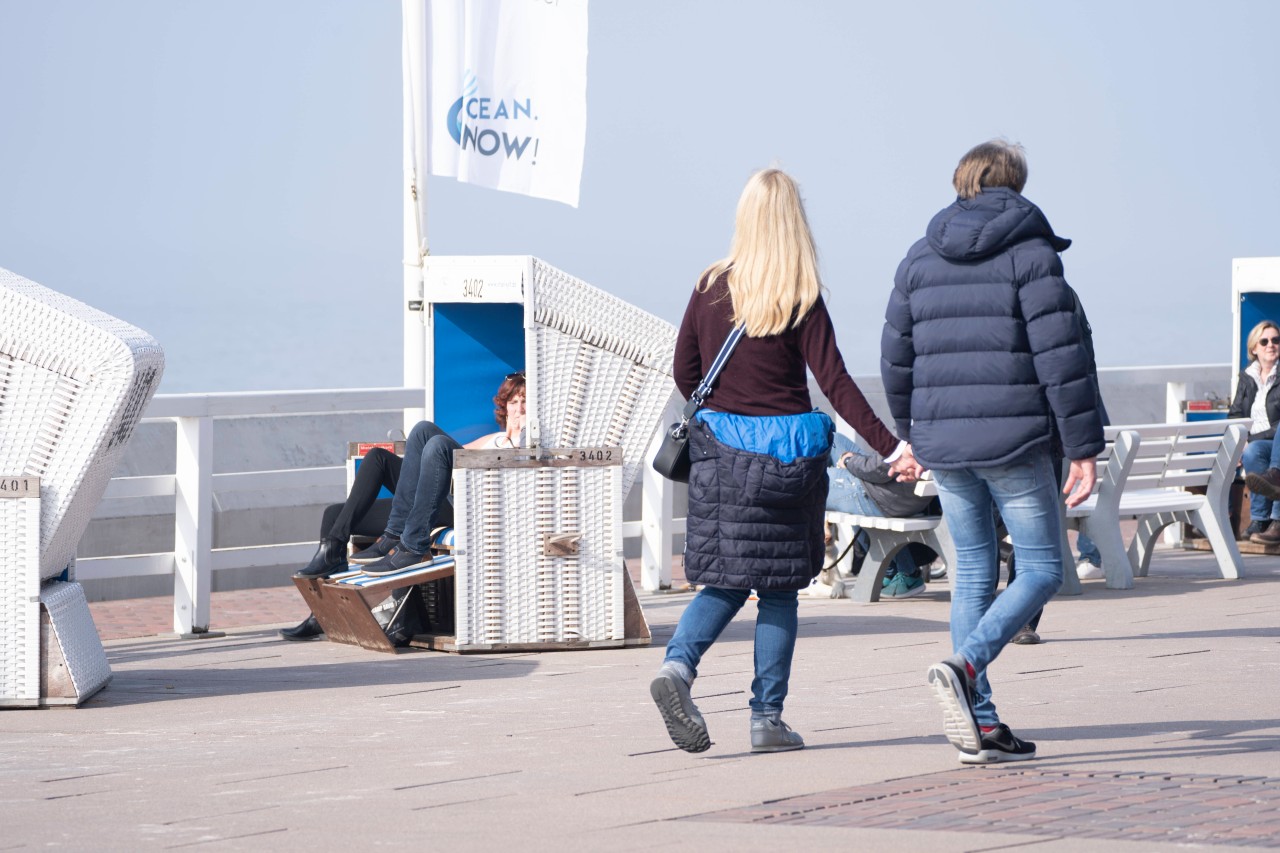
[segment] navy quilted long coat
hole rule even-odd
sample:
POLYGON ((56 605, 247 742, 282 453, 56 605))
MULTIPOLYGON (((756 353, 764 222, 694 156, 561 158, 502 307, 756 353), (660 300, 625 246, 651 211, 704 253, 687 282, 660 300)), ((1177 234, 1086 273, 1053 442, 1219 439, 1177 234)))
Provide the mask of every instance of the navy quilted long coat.
POLYGON ((1056 420, 1067 459, 1095 457, 1104 444, 1096 384, 1059 255, 1071 242, 1055 235, 1043 213, 1023 196, 1007 188, 987 188, 970 200, 959 199, 932 218, 924 238, 913 245, 897 270, 882 337, 882 377, 898 435, 909 440, 920 463, 932 469, 986 468, 1006 464, 1041 446, 1049 448, 1056 420))
POLYGON ((690 423, 691 465, 685 553, 685 577, 695 583, 725 588, 781 590, 803 589, 821 571, 825 554, 823 531, 824 508, 828 492, 828 454, 800 457, 786 464, 771 456, 730 447, 716 440, 709 427, 698 418, 690 423))

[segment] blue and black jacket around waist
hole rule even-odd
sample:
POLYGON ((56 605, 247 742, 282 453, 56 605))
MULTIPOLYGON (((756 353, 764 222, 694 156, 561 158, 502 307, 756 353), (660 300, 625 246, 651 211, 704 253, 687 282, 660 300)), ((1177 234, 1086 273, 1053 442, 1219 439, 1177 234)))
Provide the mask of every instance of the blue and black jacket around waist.
POLYGON ((756 417, 702 410, 690 424, 691 466, 685 552, 685 576, 693 583, 718 587, 782 590, 804 589, 821 570, 824 561, 823 518, 828 489, 826 468, 834 427, 828 415, 816 411, 797 415, 756 417))

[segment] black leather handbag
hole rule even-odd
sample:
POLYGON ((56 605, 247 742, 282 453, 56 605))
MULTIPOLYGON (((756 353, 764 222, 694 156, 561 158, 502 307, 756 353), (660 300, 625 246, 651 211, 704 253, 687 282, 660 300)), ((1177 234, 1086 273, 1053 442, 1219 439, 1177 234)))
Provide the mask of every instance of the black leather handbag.
POLYGON ((744 332, 744 325, 739 325, 731 331, 713 363, 682 411, 681 420, 668 428, 658 451, 653 460, 653 468, 664 477, 675 482, 688 482, 691 464, 689 449, 689 422, 712 392, 712 386, 744 332))

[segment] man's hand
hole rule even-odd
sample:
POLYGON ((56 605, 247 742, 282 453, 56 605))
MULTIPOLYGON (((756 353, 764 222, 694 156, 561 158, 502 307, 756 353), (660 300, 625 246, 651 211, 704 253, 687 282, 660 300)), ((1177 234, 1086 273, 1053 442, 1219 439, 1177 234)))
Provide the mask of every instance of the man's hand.
POLYGON ((1063 494, 1067 495, 1066 506, 1070 508, 1079 505, 1091 495, 1096 482, 1096 465, 1095 458, 1080 459, 1071 461, 1067 480, 1063 488, 1063 494))
POLYGON ((914 457, 911 446, 907 444, 900 456, 889 466, 889 472, 900 482, 914 482, 924 473, 924 469, 914 457))

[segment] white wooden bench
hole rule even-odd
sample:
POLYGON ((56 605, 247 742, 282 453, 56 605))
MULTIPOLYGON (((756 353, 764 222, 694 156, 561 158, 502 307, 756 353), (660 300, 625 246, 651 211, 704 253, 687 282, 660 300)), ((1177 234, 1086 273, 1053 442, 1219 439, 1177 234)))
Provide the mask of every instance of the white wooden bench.
POLYGON ((1236 579, 1243 575, 1241 559, 1229 521, 1228 502, 1231 483, 1244 448, 1249 420, 1243 419, 1172 424, 1120 425, 1107 428, 1108 449, 1099 458, 1099 477, 1093 495, 1079 506, 1067 510, 1068 524, 1093 538, 1101 553, 1107 588, 1126 589, 1134 586, 1134 576, 1146 576, 1158 533, 1172 523, 1189 523, 1201 530, 1211 544, 1222 578, 1236 579), (1127 549, 1124 545, 1119 521, 1128 518, 1138 519, 1137 533, 1127 549), (1205 495, 1188 490, 1195 487, 1204 487, 1205 495))
MULTIPOLYGON (((941 555, 949 567, 955 566, 955 548, 944 520, 941 516, 921 516, 905 518, 884 517, 828 511, 825 520, 832 526, 834 543, 837 553, 850 552, 836 565, 819 576, 811 590, 821 594, 829 587, 831 598, 848 597, 863 604, 879 601, 885 572, 900 550, 913 542, 927 546, 941 555), (867 531, 870 542, 867 555, 856 578, 852 573, 851 542, 858 528, 867 531)), ((916 485, 916 493, 921 496, 936 496, 936 485, 927 473, 916 485)))
MULTIPOLYGON (((843 552, 850 542, 856 528, 866 530, 870 540, 868 554, 856 582, 852 574, 852 557, 847 557, 822 574, 811 589, 824 590, 829 587, 832 599, 847 595, 857 601, 865 603, 878 601, 885 571, 899 550, 914 541, 926 545, 941 555, 952 572, 956 563, 955 547, 943 515, 906 518, 889 518, 828 511, 826 521, 832 525, 837 553, 843 552)), ((1074 562, 1064 523, 1062 542, 1064 580, 1059 595, 1081 595, 1082 589, 1074 568, 1074 562)), ((930 471, 916 485, 916 494, 923 496, 937 496, 937 488, 930 471)))

